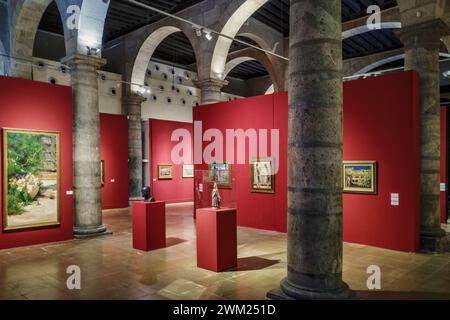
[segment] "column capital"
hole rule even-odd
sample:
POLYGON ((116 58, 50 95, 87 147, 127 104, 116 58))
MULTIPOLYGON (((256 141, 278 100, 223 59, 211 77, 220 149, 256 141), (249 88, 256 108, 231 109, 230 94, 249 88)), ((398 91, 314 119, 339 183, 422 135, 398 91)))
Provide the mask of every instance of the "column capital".
POLYGON ((99 58, 94 56, 90 56, 81 54, 72 54, 74 55, 67 56, 62 59, 61 58, 61 63, 66 64, 71 68, 75 66, 82 65, 87 65, 92 67, 96 69, 100 68, 107 63, 107 59, 99 58))
POLYGON ((413 48, 417 47, 432 48, 439 48, 441 45, 441 38, 446 35, 450 35, 450 29, 442 19, 433 19, 421 23, 408 26, 402 28, 395 31, 395 33, 400 39, 405 46, 405 48, 413 48))
POLYGON ((228 85, 229 82, 227 80, 223 80, 212 78, 208 78, 204 79, 194 80, 193 82, 195 86, 201 89, 207 87, 211 87, 218 88, 219 90, 223 87, 228 85))
POLYGON ((147 99, 147 98, 139 94, 135 93, 130 93, 132 94, 126 94, 123 98, 125 104, 139 104, 139 105, 148 100, 147 99))

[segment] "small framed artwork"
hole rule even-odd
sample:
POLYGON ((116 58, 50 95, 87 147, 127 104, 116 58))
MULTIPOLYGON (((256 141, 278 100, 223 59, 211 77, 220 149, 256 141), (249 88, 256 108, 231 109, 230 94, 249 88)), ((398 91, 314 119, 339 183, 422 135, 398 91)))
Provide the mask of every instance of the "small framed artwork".
POLYGON ((225 162, 221 162, 223 163, 213 163, 209 165, 209 183, 212 187, 215 182, 219 188, 231 188, 232 170, 232 165, 225 162))
POLYGON ((161 180, 169 180, 173 178, 173 169, 172 165, 168 164, 159 164, 158 167, 158 179, 161 180))
POLYGON ((101 160, 100 164, 101 166, 101 172, 100 170, 101 178, 101 186, 103 187, 105 184, 105 160, 101 160))
POLYGON ((194 176, 194 165, 190 164, 184 164, 182 170, 182 177, 185 178, 193 178, 194 176))
POLYGON ((343 164, 343 183, 344 187, 343 191, 346 193, 377 194, 377 161, 345 161, 343 164))
POLYGON ((251 192, 260 193, 275 193, 275 177, 273 173, 272 161, 269 159, 259 159, 250 163, 250 174, 251 192))

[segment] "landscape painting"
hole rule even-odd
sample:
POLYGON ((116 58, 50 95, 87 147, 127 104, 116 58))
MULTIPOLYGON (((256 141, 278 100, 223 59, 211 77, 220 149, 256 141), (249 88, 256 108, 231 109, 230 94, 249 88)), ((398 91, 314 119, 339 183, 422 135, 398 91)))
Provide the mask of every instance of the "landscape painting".
POLYGON ((173 172, 172 165, 168 164, 159 164, 158 167, 158 179, 161 180, 169 180, 173 178, 173 172))
POLYGON ((231 164, 225 163, 213 163, 209 165, 209 183, 211 187, 215 183, 217 183, 218 187, 221 188, 231 188, 231 181, 232 169, 231 164))
POLYGON ((354 162, 346 161, 343 165, 343 176, 344 192, 350 193, 377 194, 377 163, 374 161, 358 161, 354 162))
POLYGON ((9 129, 3 129, 3 136, 3 221, 3 229, 6 231, 60 225, 60 209, 59 205, 60 195, 60 133, 9 129))

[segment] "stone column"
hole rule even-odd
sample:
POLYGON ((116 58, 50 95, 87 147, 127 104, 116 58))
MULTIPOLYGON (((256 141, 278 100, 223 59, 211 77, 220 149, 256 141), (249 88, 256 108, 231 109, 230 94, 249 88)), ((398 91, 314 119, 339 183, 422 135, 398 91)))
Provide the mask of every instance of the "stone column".
POLYGON ((97 71, 101 66, 105 64, 106 60, 94 57, 77 54, 64 58, 62 62, 71 67, 71 77, 73 96, 73 177, 75 220, 74 232, 75 238, 81 238, 102 235, 108 233, 102 222, 102 218, 100 158, 100 128, 97 71))
POLYGON ((268 299, 345 299, 350 297, 350 290, 342 280, 343 247, 342 222, 342 139, 343 134, 342 121, 342 63, 341 2, 325 0, 291 0, 290 13, 291 18, 290 47, 288 152, 288 220, 287 277, 281 283, 281 288, 268 293, 268 299))
POLYGON ((441 45, 441 37, 450 33, 449 29, 442 20, 437 19, 405 27, 396 32, 405 46, 405 70, 416 70, 420 76, 420 153, 421 163, 420 167, 421 237, 421 245, 423 249, 435 251, 439 251, 440 243, 447 233, 441 228, 440 213, 440 82, 439 49, 441 45))
POLYGON ((134 94, 129 94, 124 97, 124 109, 128 116, 128 140, 129 160, 128 164, 129 168, 129 179, 128 184, 130 201, 142 200, 141 190, 143 186, 142 178, 143 174, 142 167, 142 136, 141 113, 141 105, 146 99, 140 95, 134 94))
POLYGON ((221 88, 229 84, 227 80, 221 80, 210 78, 207 79, 194 81, 195 86, 201 89, 201 104, 209 104, 222 101, 221 96, 221 88))

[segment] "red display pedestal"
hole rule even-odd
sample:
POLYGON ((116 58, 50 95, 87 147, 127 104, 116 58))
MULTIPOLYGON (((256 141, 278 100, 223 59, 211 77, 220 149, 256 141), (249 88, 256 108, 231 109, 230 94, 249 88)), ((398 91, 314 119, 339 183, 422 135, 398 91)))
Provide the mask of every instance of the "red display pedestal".
POLYGON ((144 251, 148 251, 166 247, 165 202, 155 202, 149 203, 141 201, 143 202, 132 202, 132 215, 133 237, 133 248, 144 251))
POLYGON ((237 224, 236 209, 232 208, 214 209, 216 208, 208 208, 204 209, 197 209, 196 214, 197 238, 197 266, 201 268, 217 272, 226 270, 237 267, 237 224))

